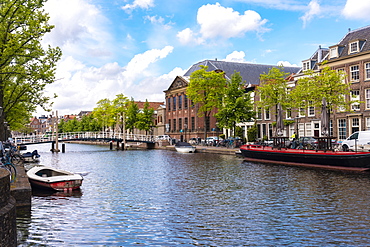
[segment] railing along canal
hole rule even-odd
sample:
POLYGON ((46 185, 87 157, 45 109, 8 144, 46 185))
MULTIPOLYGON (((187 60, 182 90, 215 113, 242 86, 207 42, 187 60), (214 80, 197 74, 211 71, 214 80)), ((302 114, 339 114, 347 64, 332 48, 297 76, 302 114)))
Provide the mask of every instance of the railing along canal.
MULTIPOLYGON (((134 141, 141 142, 154 142, 156 138, 152 135, 130 134, 117 133, 111 132, 71 132, 67 133, 58 133, 58 141, 60 142, 70 140, 94 140, 117 141, 121 141, 125 138, 125 141, 136 142, 134 141)), ((16 144, 35 143, 45 143, 52 142, 56 140, 56 134, 43 134, 39 135, 25 135, 13 136, 14 141, 16 144)))

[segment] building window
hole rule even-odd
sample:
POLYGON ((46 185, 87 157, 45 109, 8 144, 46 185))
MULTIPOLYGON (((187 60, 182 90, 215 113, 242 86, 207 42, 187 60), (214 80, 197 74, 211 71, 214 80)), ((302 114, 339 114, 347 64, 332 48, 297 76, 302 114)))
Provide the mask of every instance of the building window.
POLYGON ((370 109, 370 89, 366 89, 365 92, 365 99, 366 109, 370 109))
MULTIPOLYGON (((351 101, 359 101, 359 97, 360 91, 358 90, 352 90, 351 93, 351 101)), ((352 110, 357 111, 361 110, 360 109, 360 104, 356 102, 357 103, 352 103, 351 106, 352 110)))
POLYGON ((172 131, 171 130, 171 119, 169 119, 168 122, 168 132, 172 131))
POLYGON ((306 122, 305 127, 306 136, 312 136, 312 128, 311 123, 307 123, 306 122))
POLYGON ((181 132, 182 128, 182 118, 179 118, 178 121, 179 129, 181 132))
POLYGON ((170 110, 171 110, 171 98, 167 98, 167 109, 170 110))
POLYGON ((267 108, 265 110, 265 120, 269 120, 270 118, 270 110, 271 109, 267 108))
POLYGON ((305 115, 305 108, 299 108, 299 117, 304 117, 305 115))
POLYGON ((303 64, 303 71, 305 71, 311 69, 310 66, 310 61, 304 61, 303 64))
POLYGON ((182 95, 179 95, 178 98, 178 109, 182 109, 182 95))
POLYGON ((350 50, 349 53, 354 53, 359 51, 359 42, 357 41, 355 42, 350 43, 349 48, 350 46, 350 50))
POLYGON ((188 123, 188 118, 184 118, 184 129, 188 129, 189 128, 188 123))
POLYGON ((173 110, 176 110, 176 97, 173 97, 173 110))
POLYGON ((184 95, 184 108, 187 109, 188 107, 188 100, 187 95, 184 95))
POLYGON ((365 120, 366 128, 366 130, 370 130, 370 119, 368 116, 365 120))
POLYGON ((359 127, 359 118, 353 118, 352 121, 352 127, 359 127))
POLYGON ((346 139, 346 119, 338 119, 338 134, 339 134, 338 138, 341 139, 346 139))
POLYGON ((287 119, 291 119, 292 117, 292 111, 289 107, 286 111, 286 117, 287 119))
POLYGON ((370 63, 365 63, 365 80, 370 80, 370 63))
POLYGON ((173 119, 173 131, 176 131, 177 130, 176 125, 176 119, 173 119))
POLYGON ((257 119, 261 120, 262 118, 262 109, 260 106, 257 110, 257 119))
POLYGON ((357 65, 353 65, 355 66, 351 66, 350 69, 351 81, 359 81, 359 66, 357 65))
POLYGON ((195 117, 191 117, 191 130, 194 131, 195 129, 195 117))
MULTIPOLYGON (((315 107, 313 106, 309 106, 308 109, 308 115, 310 116, 314 116, 315 114, 315 107)), ((314 104, 312 103, 314 102, 309 102, 310 105, 314 104)))
POLYGON ((338 57, 338 47, 334 47, 330 48, 330 58, 334 58, 338 57))

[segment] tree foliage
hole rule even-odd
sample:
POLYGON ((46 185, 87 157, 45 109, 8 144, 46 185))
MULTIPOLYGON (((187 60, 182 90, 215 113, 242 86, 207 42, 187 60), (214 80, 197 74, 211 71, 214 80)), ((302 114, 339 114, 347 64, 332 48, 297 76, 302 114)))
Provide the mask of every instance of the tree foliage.
POLYGON ((137 118, 136 127, 140 130, 145 130, 146 132, 146 133, 153 128, 153 119, 154 109, 152 108, 150 108, 150 105, 147 99, 146 101, 142 110, 143 111, 140 111, 137 118))
POLYGON ((139 111, 138 105, 135 103, 133 98, 132 97, 128 104, 126 112, 126 129, 129 129, 132 134, 134 130, 138 121, 138 117, 139 111))
POLYGON ((241 76, 239 72, 235 72, 231 76, 231 80, 227 82, 227 84, 224 90, 224 94, 222 98, 222 103, 215 115, 218 121, 218 126, 235 130, 236 123, 244 122, 252 119, 255 114, 253 110, 253 105, 250 94, 245 92, 244 84, 241 76))
MULTIPOLYGON (((200 117, 204 116, 206 120, 206 118, 210 117, 211 111, 216 108, 220 106, 222 101, 223 91, 226 85, 226 80, 222 71, 222 73, 214 71, 207 71, 208 67, 206 66, 201 66, 201 69, 194 71, 190 76, 190 81, 186 93, 189 99, 195 104, 199 104, 198 115, 200 117)), ((207 134, 207 129, 205 125, 205 138, 207 134)))
POLYGON ((282 66, 278 67, 273 67, 269 70, 267 74, 265 73, 261 74, 260 79, 261 83, 257 88, 257 93, 259 96, 259 100, 257 103, 258 106, 264 108, 271 108, 276 107, 280 102, 284 110, 290 106, 290 97, 288 89, 287 91, 288 85, 286 79, 288 73, 285 73, 282 66))
POLYGON ((322 99, 325 98, 326 100, 328 109, 331 111, 336 107, 342 107, 348 110, 350 104, 355 101, 347 101, 345 96, 350 94, 350 87, 348 83, 344 83, 344 73, 340 71, 333 70, 328 66, 324 66, 320 72, 309 70, 305 72, 305 77, 299 79, 296 86, 292 91, 292 102, 295 107, 303 107, 314 106, 320 108, 322 104, 322 99))
POLYGON ((7 0, 0 3, 0 104, 3 108, 3 113, 0 118, 0 122, 7 121, 10 125, 11 129, 18 129, 29 120, 30 114, 39 106, 47 111, 51 105, 50 98, 44 95, 44 90, 47 85, 55 81, 56 62, 61 58, 61 52, 59 48, 44 48, 41 43, 41 40, 44 35, 52 30, 53 26, 48 24, 49 16, 43 11, 43 6, 46 0, 7 0))

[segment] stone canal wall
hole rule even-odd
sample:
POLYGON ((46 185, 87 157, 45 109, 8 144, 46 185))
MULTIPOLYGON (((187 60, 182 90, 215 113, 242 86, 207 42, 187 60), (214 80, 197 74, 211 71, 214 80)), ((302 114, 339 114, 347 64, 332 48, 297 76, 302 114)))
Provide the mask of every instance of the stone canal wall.
POLYGON ((11 196, 10 191, 10 185, 9 172, 4 169, 0 169, 0 228, 0 246, 6 246, 8 247, 17 246, 17 241, 16 220, 16 203, 15 199, 11 196))

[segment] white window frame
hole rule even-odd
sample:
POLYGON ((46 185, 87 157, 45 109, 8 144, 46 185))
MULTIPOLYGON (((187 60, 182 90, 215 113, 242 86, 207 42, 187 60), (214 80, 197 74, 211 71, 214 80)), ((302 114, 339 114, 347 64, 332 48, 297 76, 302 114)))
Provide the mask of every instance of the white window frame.
POLYGON ((365 128, 366 126, 366 130, 370 130, 370 117, 366 117, 368 118, 365 118, 365 126, 366 124, 365 128))
POLYGON ((265 110, 264 108, 265 116, 265 120, 270 120, 271 116, 269 107, 268 109, 267 107, 265 110))
MULTIPOLYGON (((350 95, 351 101, 354 100, 355 100, 359 101, 360 99, 360 90, 352 90, 350 95)), ((351 105, 351 109, 355 111, 359 111, 360 109, 360 103, 352 103, 351 105)))
POLYGON ((359 65, 354 65, 350 66, 350 74, 351 82, 358 82, 360 77, 359 76, 359 65))
POLYGON ((359 41, 355 41, 350 43, 349 44, 349 54, 350 54, 354 53, 359 52, 359 41))
POLYGON ((359 118, 352 118, 352 122, 351 120, 352 124, 352 127, 360 127, 360 123, 359 118))
POLYGON ((302 69, 303 71, 307 71, 307 70, 311 69, 310 66, 310 61, 303 61, 302 64, 302 69))
MULTIPOLYGON (((308 109, 308 116, 315 116, 315 107, 313 106, 309 106, 308 109)), ((312 105, 312 102, 309 102, 309 105, 312 105)))
POLYGON ((370 88, 366 88, 368 89, 365 89, 365 107, 366 109, 370 109, 370 88))
POLYGON ((346 119, 338 119, 338 138, 342 140, 347 138, 346 132, 347 130, 347 123, 346 119))
POLYGON ((299 117, 305 117, 306 115, 305 108, 299 108, 299 112, 297 113, 299 113, 299 117))
POLYGON ((337 58, 338 56, 338 47, 337 46, 335 47, 330 48, 330 58, 337 58))
POLYGON ((365 80, 370 80, 370 61, 369 63, 365 63, 364 67, 365 71, 364 72, 365 76, 365 80))

